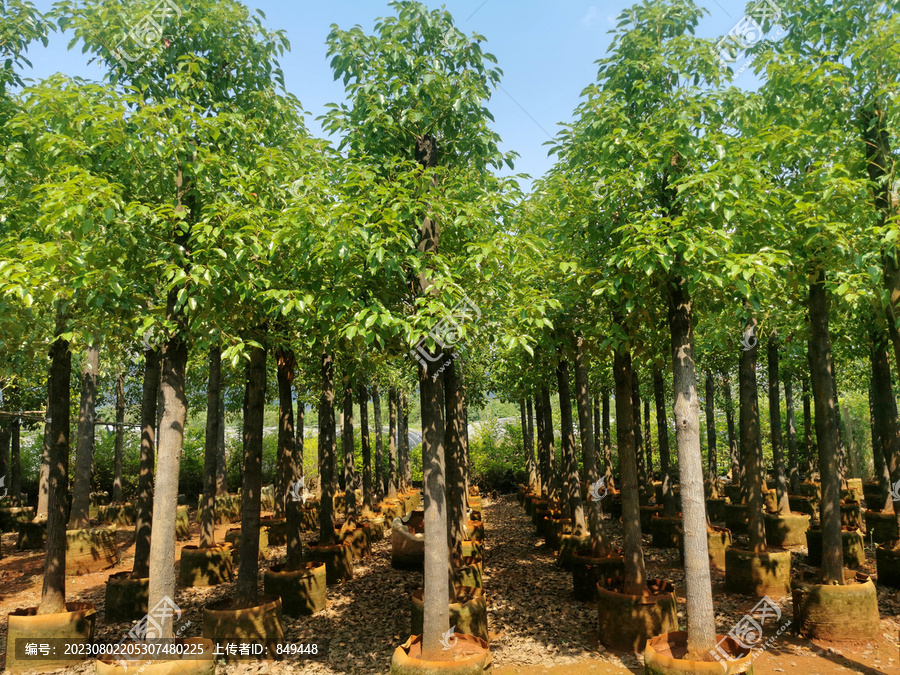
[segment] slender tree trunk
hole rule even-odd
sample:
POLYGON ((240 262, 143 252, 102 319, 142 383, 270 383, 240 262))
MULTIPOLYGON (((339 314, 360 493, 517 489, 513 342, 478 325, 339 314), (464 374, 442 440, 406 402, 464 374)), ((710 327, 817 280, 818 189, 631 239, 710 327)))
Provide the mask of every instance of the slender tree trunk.
MULTIPOLYGON (((295 435, 292 466, 292 481, 296 481, 305 476, 304 456, 305 410, 305 404, 298 400, 297 411, 295 422, 295 435)), ((305 390, 300 398, 305 400, 306 394, 305 390)))
POLYGON ((633 412, 633 421, 635 452, 637 463, 640 506, 649 506, 654 496, 654 490, 647 474, 643 446, 643 435, 641 425, 641 402, 639 376, 637 367, 632 365, 632 390, 633 412))
POLYGON ((815 455, 816 455, 812 433, 812 420, 811 401, 809 383, 809 379, 805 376, 802 380, 802 394, 804 414, 804 445, 805 451, 804 456, 806 467, 806 474, 807 480, 811 481, 813 473, 816 469, 815 455))
POLYGON ((528 440, 528 444, 525 449, 530 463, 528 474, 528 485, 529 489, 536 490, 540 495, 540 480, 538 476, 537 461, 535 454, 534 441, 534 410, 530 396, 525 402, 525 413, 527 421, 528 440))
POLYGON ((116 427, 114 465, 113 502, 117 503, 122 502, 123 455, 124 443, 125 404, 124 387, 124 375, 120 371, 117 376, 116 385, 116 427))
MULTIPOLYGON (((234 608, 255 607, 258 603, 259 545, 262 475, 262 459, 264 416, 266 399, 267 362, 267 348, 263 346, 252 348, 247 372, 246 406, 244 412, 243 465, 241 540, 239 566, 235 587, 234 608)), ((265 343, 264 335, 261 342, 265 343)))
POLYGON ((800 482, 798 465, 797 440, 793 394, 793 386, 792 377, 790 372, 786 372, 784 376, 784 382, 786 413, 788 456, 788 479, 790 492, 793 493, 800 482))
POLYGON ((544 500, 549 498, 549 463, 548 452, 546 446, 546 436, 544 428, 546 418, 544 412, 542 400, 540 396, 535 396, 534 401, 537 432, 537 449, 539 476, 539 487, 541 496, 544 500))
POLYGON ((207 393, 204 466, 203 491, 203 511, 200 524, 200 548, 211 548, 215 546, 215 532, 216 510, 215 503, 218 456, 219 420, 219 398, 221 378, 221 349, 217 344, 209 349, 209 371, 207 393))
POLYGON ((363 459, 363 508, 366 513, 371 513, 373 508, 372 485, 372 466, 371 447, 368 426, 368 391, 365 384, 359 384, 358 389, 358 394, 360 413, 360 426, 361 448, 363 459))
POLYGON ((625 592, 634 595, 641 595, 646 589, 646 577, 642 547, 642 537, 640 519, 637 458, 635 450, 632 391, 632 370, 631 355, 627 348, 621 347, 614 352, 614 371, 618 453, 623 511, 622 518, 624 532, 623 547, 625 570, 625 592))
POLYGON ((389 498, 396 499, 398 488, 398 442, 397 405, 398 395, 396 389, 389 389, 389 445, 388 449, 389 459, 389 473, 388 477, 389 481, 388 494, 389 498))
POLYGON ((575 446, 573 425, 572 402, 569 380, 570 376, 568 361, 561 358, 557 368, 557 377, 561 416, 561 441, 566 481, 566 501, 575 534, 579 535, 585 532, 586 526, 575 446))
POLYGON ((715 499, 719 497, 718 486, 717 443, 717 439, 715 419, 715 384, 712 372, 708 369, 706 372, 706 389, 705 393, 706 413, 706 427, 708 447, 708 467, 709 493, 711 498, 715 499))
MULTIPOLYGON (((592 408, 590 394, 588 368, 586 363, 585 342, 580 336, 576 341, 575 372, 576 401, 582 445, 582 454, 588 485, 595 486, 599 479, 597 469, 593 430, 591 424, 591 414, 592 408)), ((594 500, 590 494, 587 511, 590 534, 592 557, 599 558, 610 554, 604 525, 601 500, 594 500)))
POLYGON ((823 583, 843 584, 843 553, 840 516, 839 440, 837 426, 835 393, 833 387, 833 367, 829 329, 829 302, 825 289, 825 274, 820 271, 815 282, 810 285, 809 304, 810 335, 809 348, 810 373, 815 407, 815 419, 821 474, 822 496, 821 505, 822 563, 823 583))
POLYGON ((547 450, 549 462, 548 465, 549 474, 548 475, 550 499, 555 502, 560 500, 560 471, 557 460, 555 450, 555 439, 550 395, 548 387, 542 387, 541 391, 542 407, 544 418, 545 447, 547 450))
MULTIPOLYGON (((757 385, 758 340, 751 349, 742 350, 740 364, 739 384, 740 388, 740 418, 742 463, 744 474, 742 482, 742 493, 747 497, 741 501, 748 506, 748 519, 749 549, 756 554, 767 552, 763 515, 763 490, 761 466, 761 440, 757 385)), ((745 327, 745 334, 755 332, 757 323, 755 318, 751 316, 745 327)))
POLYGON ((399 451, 401 459, 400 470, 401 468, 402 491, 405 493, 410 491, 412 487, 411 460, 410 456, 409 433, 409 426, 408 422, 409 412, 408 398, 405 392, 400 392, 400 407, 401 411, 400 422, 400 426, 399 451))
POLYGON ((615 490, 615 483, 612 462, 610 411, 610 395, 609 388, 604 386, 601 393, 602 401, 602 431, 603 445, 604 467, 606 478, 606 484, 610 490, 615 490))
POLYGON ((333 358, 330 354, 323 354, 321 371, 322 375, 322 391, 320 401, 318 418, 319 434, 318 444, 320 456, 321 493, 321 502, 319 508, 319 546, 333 545, 335 541, 335 534, 333 517, 335 484, 335 428, 334 405, 335 393, 334 389, 333 358))
POLYGON ((81 380, 81 394, 76 455, 76 468, 73 487, 72 504, 68 529, 78 530, 89 527, 90 486, 92 472, 94 445, 94 426, 96 415, 97 377, 99 369, 99 346, 95 344, 86 348, 81 380))
POLYGON ((534 413, 532 404, 532 400, 530 397, 523 402, 525 414, 525 422, 523 428, 525 439, 525 445, 527 473, 527 484, 529 489, 539 491, 539 485, 538 474, 536 465, 534 431, 534 413))
POLYGON ((654 394, 657 417, 658 440, 662 477, 664 516, 669 517, 676 517, 678 513, 678 506, 675 496, 671 470, 671 462, 668 431, 669 431, 666 412, 663 373, 659 366, 654 366, 653 372, 654 394))
POLYGON ((723 395, 725 403, 725 410, 730 459, 732 483, 737 485, 741 485, 743 481, 743 467, 740 454, 737 436, 735 430, 733 399, 731 385, 731 380, 729 376, 723 373, 723 395))
POLYGON ((684 538, 684 561, 688 624, 688 659, 706 659, 716 648, 715 613, 713 606, 708 547, 706 510, 699 423, 699 390, 696 377, 692 317, 692 303, 685 281, 679 277, 669 282, 668 293, 674 388, 674 413, 679 462, 684 538))
POLYGON ((341 437, 343 457, 343 464, 345 511, 347 517, 356 516, 356 484, 354 450, 353 401, 352 379, 347 378, 345 382, 343 400, 342 433, 341 437))
POLYGON ((12 420, 11 427, 10 450, 10 482, 9 493, 13 497, 15 505, 21 503, 22 488, 21 477, 21 461, 20 446, 21 418, 16 417, 12 420))
POLYGON ((873 458, 874 477, 879 489, 879 495, 876 499, 874 504, 867 501, 867 509, 874 511, 885 511, 888 507, 887 500, 890 490, 890 477, 887 465, 885 461, 885 454, 883 444, 883 439, 880 434, 880 421, 877 417, 881 413, 876 411, 875 389, 874 380, 875 361, 874 349, 870 349, 870 363, 873 373, 869 383, 868 397, 870 418, 871 443, 873 458))
POLYGON ((522 433, 522 454, 525 460, 525 480, 527 484, 530 469, 530 459, 527 448, 528 444, 527 418, 525 400, 521 398, 519 402, 520 414, 520 422, 522 433))
POLYGON ((835 418, 838 434, 838 461, 840 486, 841 490, 848 489, 847 477, 849 445, 848 441, 849 437, 845 430, 844 421, 844 417, 841 410, 839 398, 839 393, 837 387, 836 374, 833 370, 831 374, 832 380, 832 391, 834 396, 835 406, 835 418))
POLYGON ((457 568, 462 565, 462 541, 466 539, 467 503, 464 469, 465 441, 463 399, 457 372, 457 363, 452 359, 443 374, 446 412, 445 421, 445 449, 446 479, 448 506, 448 541, 453 567, 457 568))
MULTIPOLYGON (((159 440, 153 501, 152 532, 149 562, 149 606, 153 607, 165 598, 175 600, 175 560, 176 512, 174 507, 177 503, 178 485, 187 407, 185 387, 188 350, 186 343, 177 336, 169 340, 164 349, 161 368, 162 415, 159 427, 159 440)), ((167 617, 161 625, 161 637, 173 638, 173 617, 167 617)), ((170 316, 175 299, 169 298, 170 316)))
POLYGON ((52 394, 50 392, 50 382, 49 377, 47 382, 48 396, 43 432, 41 461, 39 472, 39 483, 38 502, 35 521, 46 521, 48 515, 50 482, 50 466, 52 450, 52 441, 50 417, 50 403, 52 394))
MULTIPOLYGON (((282 461, 276 474, 275 499, 275 517, 287 516, 290 503, 291 484, 296 479, 294 475, 297 471, 296 462, 293 391, 296 360, 293 350, 285 348, 275 350, 276 373, 279 401, 278 452, 282 461)), ((301 452, 300 470, 302 474, 302 454, 301 452)))
POLYGON ((768 379, 768 391, 770 430, 773 453, 773 462, 775 466, 776 481, 777 515, 790 515, 787 480, 785 468, 781 422, 779 382, 779 363, 778 342, 777 333, 773 330, 768 340, 767 353, 768 379))
POLYGON ((375 431, 375 450, 374 497, 376 505, 382 502, 386 489, 384 477, 383 433, 380 392, 378 385, 376 383, 372 388, 372 397, 375 431))
MULTIPOLYGON (((900 527, 900 500, 894 502, 891 487, 900 483, 900 424, 898 420, 897 404, 893 391, 891 373, 887 350, 888 346, 888 337, 883 330, 875 330, 873 334, 873 342, 871 354, 873 377, 873 400, 877 427, 876 434, 873 438, 873 455, 878 451, 882 452, 880 477, 885 489, 883 507, 882 511, 888 511, 892 506, 900 527)), ((896 543, 894 548, 900 548, 896 543)))
POLYGON ((218 433, 217 440, 216 488, 217 495, 228 495, 227 476, 227 465, 225 435, 225 390, 223 378, 220 378, 220 383, 218 399, 219 412, 218 417, 219 417, 217 429, 218 433))
POLYGON ((0 424, 0 486, 9 487, 10 472, 9 469, 9 461, 11 438, 11 424, 0 424))
POLYGON ((71 354, 68 341, 58 338, 52 344, 50 350, 50 367, 48 391, 50 404, 51 452, 50 463, 48 511, 42 593, 36 614, 50 614, 66 612, 65 601, 66 504, 68 490, 66 468, 69 449, 70 426, 69 421, 70 405, 71 354))
POLYGON ((136 505, 135 554, 132 578, 141 579, 149 577, 150 571, 149 563, 151 544, 151 530, 153 511, 153 486, 156 434, 156 427, 158 392, 160 388, 160 353, 156 350, 147 350, 145 354, 145 362, 142 397, 141 416, 141 437, 138 484, 136 505))
POLYGON ((646 469, 649 485, 653 484, 654 477, 653 464, 652 441, 650 409, 650 401, 648 396, 643 399, 644 413, 644 432, 643 437, 646 455, 646 469))

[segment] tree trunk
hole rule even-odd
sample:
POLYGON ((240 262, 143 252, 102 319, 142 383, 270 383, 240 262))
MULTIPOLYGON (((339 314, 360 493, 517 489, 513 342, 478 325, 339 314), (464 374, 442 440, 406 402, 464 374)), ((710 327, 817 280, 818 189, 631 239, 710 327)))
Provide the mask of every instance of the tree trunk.
POLYGON ((424 660, 445 660, 448 656, 441 646, 441 638, 450 628, 447 602, 451 592, 448 575, 450 564, 448 542, 448 519, 445 471, 445 445, 443 375, 434 375, 423 364, 419 376, 423 438, 423 473, 425 518, 424 525, 426 531, 424 565, 424 614, 422 647, 424 660))
MULTIPOLYGON (((742 466, 744 474, 742 478, 742 503, 748 506, 748 521, 749 549, 754 553, 759 554, 767 551, 763 515, 763 492, 761 465, 761 440, 757 385, 758 339, 751 349, 743 349, 741 353, 739 378, 740 396, 740 418, 742 466)), ((745 327, 745 335, 755 333, 757 323, 755 317, 751 317, 745 327)))
POLYGON ((530 489, 536 489, 538 493, 540 492, 536 458, 535 451, 535 429, 533 403, 530 397, 526 401, 527 439, 526 451, 529 462, 530 462, 528 474, 528 485, 530 489))
POLYGON ((296 360, 293 350, 285 347, 275 350, 276 373, 279 401, 278 452, 281 462, 276 476, 275 495, 275 518, 287 516, 290 501, 291 485, 295 479, 296 468, 293 388, 296 360))
POLYGON ((812 475, 816 468, 815 455, 816 457, 812 433, 812 418, 809 379, 805 377, 802 380, 802 394, 804 414, 804 437, 806 473, 807 480, 812 480, 812 475))
POLYGON ((456 360, 451 360, 443 374, 446 412, 445 423, 445 449, 446 479, 448 506, 448 543, 454 569, 462 565, 462 542, 466 537, 466 526, 468 507, 464 471, 466 437, 464 427, 463 394, 458 377, 456 360))
MULTIPOLYGON (((584 338, 578 337, 576 341, 575 373, 576 400, 581 438, 583 462, 589 487, 596 485, 599 479, 596 462, 593 428, 591 424, 591 404, 588 369, 586 362, 585 343, 584 338)), ((604 525, 601 501, 590 496, 587 509, 591 543, 591 556, 598 558, 609 555, 609 548, 604 525)))
POLYGON ((707 533, 707 523, 699 422, 699 395, 694 354, 692 315, 692 302, 685 281, 677 277, 669 281, 668 293, 674 388, 674 413, 679 464, 684 537, 684 559, 688 628, 688 659, 706 660, 716 647, 715 613, 713 607, 707 533))
POLYGON ((572 402, 569 380, 570 375, 568 361, 561 358, 557 368, 557 376, 561 416, 561 440, 564 469, 566 478, 566 501, 575 534, 581 535, 586 529, 586 525, 574 438, 572 402))
POLYGON ((717 440, 715 416, 715 384, 711 370, 706 370, 706 389, 705 393, 706 413, 706 427, 708 447, 708 467, 709 493, 711 498, 715 499, 719 497, 718 486, 717 445, 717 440))
POLYGON ((643 439, 645 447, 646 457, 646 471, 649 483, 652 486, 654 478, 653 464, 652 441, 650 407, 650 401, 648 396, 643 399, 644 415, 644 430, 643 439))
POLYGON ((48 510, 42 592, 37 614, 51 614, 65 612, 66 504, 68 490, 66 468, 69 449, 70 426, 69 422, 70 404, 71 354, 68 341, 58 338, 52 344, 50 350, 50 367, 48 388, 50 425, 52 442, 50 460, 48 510))
POLYGON ((606 484, 610 490, 615 490, 615 483, 612 462, 611 435, 610 412, 610 395, 609 388, 604 386, 601 393, 602 401, 602 428, 604 469, 606 477, 606 484))
POLYGON ((738 485, 742 483, 743 470, 737 437, 735 430, 733 400, 731 385, 731 379, 727 374, 723 374, 723 395, 725 403, 725 411, 731 469, 731 475, 732 483, 738 485))
POLYGON ((97 377, 99 369, 99 346, 95 344, 86 349, 81 378, 81 394, 76 452, 76 468, 73 487, 71 512, 68 529, 78 530, 89 527, 89 510, 95 434, 94 426, 96 415, 97 377))
MULTIPOLYGON (((158 451, 153 499, 152 532, 149 561, 149 606, 154 607, 166 598, 173 602, 175 595, 175 564, 176 508, 184 429, 187 412, 187 401, 185 389, 188 349, 186 343, 177 336, 170 339, 163 351, 160 380, 160 389, 162 393, 162 414, 159 429, 158 451)), ((173 616, 165 619, 161 625, 160 637, 173 638, 173 616)), ((174 298, 169 298, 170 315, 174 304, 174 298)))
POLYGON ((9 473, 9 461, 11 437, 11 424, 4 423, 0 425, 0 487, 9 488, 9 481, 10 477, 9 473))
POLYGON ((209 371, 207 393, 203 488, 203 511, 200 524, 200 548, 210 548, 215 546, 215 521, 216 512, 215 503, 218 456, 219 420, 219 398, 221 379, 221 349, 217 344, 209 349, 209 371))
POLYGON ((117 376, 116 385, 116 427, 114 465, 114 476, 112 502, 117 503, 122 502, 123 453, 124 445, 125 400, 124 391, 124 375, 120 371, 117 376))
POLYGON ((835 417, 835 397, 832 378, 833 368, 829 330, 829 302, 825 289, 825 273, 820 271, 815 282, 810 284, 809 303, 810 337, 809 344, 810 373, 815 409, 815 421, 821 476, 822 499, 821 503, 822 563, 823 583, 843 584, 843 564, 840 503, 839 455, 837 421, 835 417))
POLYGON ((544 415, 544 424, 545 446, 548 458, 548 474, 550 498, 553 502, 561 500, 560 489, 560 477, 561 473, 555 450, 555 438, 553 422, 551 402, 549 388, 543 386, 541 390, 542 408, 544 415))
POLYGON ((534 401, 537 432, 537 451, 539 475, 539 487, 541 496, 544 500, 549 498, 549 459, 546 444, 545 422, 546 418, 541 397, 535 396, 534 401))
POLYGON ((664 516, 669 517, 676 517, 678 513, 678 506, 675 496, 671 470, 671 462, 668 431, 668 424, 666 412, 663 373, 659 366, 654 366, 653 372, 654 394, 657 419, 658 440, 662 477, 664 516))
POLYGON ((647 475, 645 457, 643 451, 643 435, 641 425, 641 400, 638 367, 632 366, 632 390, 634 439, 638 473, 639 498, 641 506, 648 506, 655 495, 652 483, 647 475))
MULTIPOLYGON (((39 472, 39 486, 37 510, 35 520, 40 521, 46 521, 48 515, 50 482, 50 467, 52 448, 52 441, 50 417, 50 403, 52 394, 50 394, 50 381, 48 377, 47 385, 48 393, 47 404, 43 431, 41 460, 39 472)), ((9 439, 7 436, 7 444, 9 439)))
POLYGON ((227 465, 225 435, 225 391, 223 379, 220 377, 220 383, 218 399, 219 413, 219 417, 217 429, 218 434, 217 439, 216 489, 217 495, 228 495, 227 476, 227 465))
POLYGON ((848 489, 847 479, 848 459, 849 446, 847 441, 848 437, 844 425, 844 419, 841 410, 835 372, 831 372, 832 388, 835 406, 834 411, 837 430, 838 450, 838 458, 840 489, 848 489))
POLYGON ((374 499, 376 504, 380 504, 383 499, 386 488, 384 480, 383 435, 380 393, 378 385, 374 384, 372 388, 372 397, 375 432, 375 450, 374 461, 375 465, 374 474, 374 499))
POLYGON ((881 462, 875 461, 876 467, 880 464, 879 478, 884 487, 884 502, 882 511, 888 511, 892 506, 900 527, 900 500, 893 500, 892 486, 900 484, 900 430, 896 399, 893 393, 891 373, 887 350, 888 337, 885 331, 875 329, 873 333, 873 343, 870 355, 872 366, 872 394, 876 432, 873 438, 873 454, 882 453, 881 462))
POLYGON ((11 426, 10 449, 10 479, 9 494, 13 497, 15 505, 21 503, 22 488, 21 477, 21 460, 20 447, 21 418, 15 417, 12 421, 11 426))
POLYGON ((344 384, 342 426, 341 439, 343 462, 345 513, 348 518, 356 515, 356 486, 354 448, 353 399, 352 379, 347 377, 344 384))
POLYGON ((335 537, 333 516, 335 485, 335 466, 336 462, 334 401, 335 397, 333 367, 333 357, 329 354, 323 354, 321 371, 322 375, 322 391, 320 400, 318 417, 319 433, 318 446, 320 455, 321 495, 319 510, 319 546, 334 545, 335 537))
POLYGON ((391 388, 389 391, 389 436, 388 455, 389 453, 388 494, 389 498, 396 499, 398 488, 398 424, 397 407, 398 395, 396 389, 391 388))
POLYGON ((363 459, 363 507, 365 513, 371 513, 373 508, 373 498, 372 465, 371 448, 368 425, 368 391, 366 385, 361 383, 358 387, 358 401, 360 412, 360 426, 361 448, 363 459))
POLYGON ((800 482, 798 462, 797 445, 797 439, 793 393, 793 386, 792 377, 790 372, 786 372, 784 376, 784 382, 786 413, 788 456, 788 477, 789 489, 792 494, 795 491, 800 482))
POLYGON ((141 414, 141 437, 138 484, 135 514, 135 553, 132 576, 136 579, 149 577, 150 570, 149 563, 151 544, 151 530, 153 510, 153 484, 156 436, 156 427, 158 392, 160 388, 160 353, 156 350, 146 350, 145 355, 145 364, 143 384, 141 414))
POLYGON ((620 486, 623 512, 622 517, 624 534, 623 547, 625 571, 625 593, 641 596, 646 590, 646 577, 642 547, 642 537, 640 519, 637 459, 635 450, 632 391, 632 372, 631 355, 626 347, 619 347, 614 354, 614 371, 618 453, 619 457, 620 486))
MULTIPOLYGON (((234 607, 239 609, 258 606, 259 540, 261 499, 263 434, 267 378, 267 348, 263 346, 252 348, 248 365, 243 428, 243 478, 241 498, 241 541, 239 566, 235 587, 234 607)), ((265 345, 264 334, 261 341, 265 345)))
POLYGON ((787 480, 785 468, 781 421, 779 382, 779 363, 778 342, 777 333, 773 330, 769 338, 767 348, 768 388, 768 394, 770 425, 770 430, 776 479, 777 515, 790 515, 787 480))
MULTIPOLYGON (((295 426, 292 411, 279 427, 285 427, 285 432, 290 434, 290 443, 292 447, 290 466, 290 481, 299 488, 299 481, 304 478, 304 447, 303 430, 306 405, 302 402, 306 394, 298 392, 297 418, 295 426)), ((295 570, 299 568, 303 562, 303 554, 301 534, 301 521, 300 510, 304 503, 295 497, 297 490, 295 489, 292 496, 286 501, 286 528, 287 532, 286 553, 286 569, 295 570)), ((291 387, 289 383, 286 399, 291 402, 291 387)), ((291 353, 292 358, 291 364, 293 370, 296 366, 296 357, 291 353)), ((291 370, 289 379, 291 384, 295 378, 295 373, 291 370)), ((303 485, 307 489, 311 486, 303 485)))
POLYGON ((406 393, 401 391, 400 394, 400 429, 399 448, 402 492, 407 493, 412 487, 412 483, 408 420, 409 414, 409 407, 406 393))

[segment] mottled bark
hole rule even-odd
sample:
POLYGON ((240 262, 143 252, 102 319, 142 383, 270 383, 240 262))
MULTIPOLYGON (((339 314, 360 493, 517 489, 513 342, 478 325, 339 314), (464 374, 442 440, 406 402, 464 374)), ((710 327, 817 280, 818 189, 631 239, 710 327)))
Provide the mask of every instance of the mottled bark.
POLYGON ((586 525, 575 446, 573 424, 572 401, 569 380, 569 365, 565 359, 561 359, 557 368, 557 378, 561 416, 561 442, 564 468, 567 508, 576 534, 585 533, 586 525))
POLYGON ((49 393, 52 442, 50 460, 48 510, 42 592, 37 614, 51 614, 65 612, 66 505, 68 488, 66 470, 70 431, 69 416, 70 402, 71 354, 68 341, 58 338, 51 344, 50 353, 49 393))
POLYGON ((793 394, 793 380, 790 372, 786 372, 783 377, 784 382, 786 413, 788 456, 788 481, 790 492, 793 493, 797 488, 800 482, 798 459, 797 435, 793 394))
POLYGON ((116 379, 116 402, 115 406, 116 414, 116 423, 114 457, 114 475, 112 501, 116 503, 122 502, 122 488, 123 466, 125 407, 124 382, 124 377, 123 373, 119 372, 116 379))
POLYGON ((261 503, 263 432, 267 382, 267 352, 264 336, 260 342, 264 345, 252 348, 247 370, 243 433, 243 479, 241 497, 241 542, 238 571, 235 586, 233 607, 238 608, 256 607, 259 603, 258 581, 259 571, 259 536, 261 503))
POLYGON ((397 407, 398 395, 396 389, 389 389, 389 444, 388 449, 389 461, 388 484, 388 497, 393 499, 396 498, 399 484, 398 473, 398 422, 397 407))
POLYGON ((91 484, 95 438, 95 433, 97 389, 97 379, 99 368, 99 346, 95 344, 86 348, 81 377, 81 396, 79 409, 78 434, 76 449, 76 464, 72 496, 72 503, 68 528, 75 530, 89 527, 89 515, 91 484))
POLYGON ((640 505, 645 506, 650 505, 655 496, 655 491, 646 471, 645 457, 643 451, 643 435, 641 425, 641 401, 638 368, 633 365, 632 370, 633 431, 638 473, 640 505))
POLYGON ((777 503, 776 512, 780 515, 786 515, 790 514, 787 477, 785 468, 781 421, 779 378, 779 359, 777 334, 774 330, 769 337, 767 348, 768 392, 770 430, 776 481, 776 497, 777 503))
POLYGON ((445 461, 448 521, 448 542, 453 566, 457 568, 462 565, 462 542, 466 537, 466 524, 468 507, 464 473, 465 436, 464 425, 463 396, 459 384, 457 369, 458 365, 455 361, 451 361, 443 374, 445 401, 445 461))
POLYGON ((219 398, 221 378, 221 349, 217 344, 209 349, 209 370, 207 392, 204 467, 202 504, 203 510, 200 522, 200 548, 210 548, 215 546, 215 520, 216 473, 218 461, 219 413, 219 398))
MULTIPOLYGON (((741 452, 744 475, 742 482, 742 503, 748 506, 748 529, 750 550, 757 554, 766 552, 766 545, 763 512, 762 456, 757 382, 758 341, 754 339, 754 346, 741 352, 739 379, 740 395, 740 416, 741 452)), ((757 323, 755 318, 750 318, 745 327, 745 335, 749 332, 755 332, 757 323)))
POLYGON ((678 513, 678 505, 675 496, 671 468, 671 462, 669 442, 669 430, 666 411, 663 372, 659 366, 655 366, 653 371, 654 394, 657 417, 658 440, 661 466, 664 515, 668 517, 675 517, 678 513))
POLYGON ((147 350, 145 354, 145 360, 141 412, 141 437, 138 484, 136 504, 135 553, 132 578, 147 578, 150 572, 149 563, 151 544, 151 531, 153 512, 153 491, 156 433, 157 405, 161 371, 160 354, 159 350, 147 350))
POLYGON ((319 435, 318 444, 320 456, 321 490, 321 499, 319 509, 319 546, 332 545, 335 541, 333 513, 335 486, 335 434, 333 357, 329 354, 323 354, 321 370, 322 383, 318 417, 319 421, 319 435))
POLYGON ((705 380, 706 429, 708 452, 708 468, 709 496, 714 499, 719 497, 718 486, 717 441, 715 418, 715 382, 711 371, 707 369, 705 380))
POLYGON ((843 553, 840 514, 839 441, 836 414, 836 398, 833 386, 833 367, 829 329, 829 302, 825 289, 825 274, 820 270, 815 281, 809 285, 809 310, 810 330, 809 351, 810 373, 815 409, 815 421, 821 477, 822 497, 821 501, 822 565, 823 583, 843 584, 843 553))
POLYGON ((361 449, 363 460, 363 504, 364 512, 370 513, 374 507, 373 496, 372 462, 368 423, 368 391, 365 384, 359 384, 358 389, 358 403, 360 410, 360 427, 361 449))
POLYGON ((384 468, 383 433, 380 390, 376 383, 372 388, 372 398, 375 432, 374 475, 374 499, 376 504, 379 504, 383 499, 386 488, 384 468))
POLYGON ((625 591, 630 594, 639 595, 646 590, 646 576, 642 546, 637 459, 635 450, 632 389, 632 370, 631 355, 627 348, 621 347, 614 353, 614 372, 618 451, 619 457, 620 486, 622 498, 623 548, 625 571, 625 591))

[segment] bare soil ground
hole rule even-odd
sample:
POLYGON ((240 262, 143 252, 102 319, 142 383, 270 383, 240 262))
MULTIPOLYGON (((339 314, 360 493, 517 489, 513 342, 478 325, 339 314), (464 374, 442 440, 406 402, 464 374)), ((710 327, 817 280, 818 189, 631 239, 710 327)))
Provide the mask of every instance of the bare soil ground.
MULTIPOLYGON (((484 497, 485 542, 484 585, 487 597, 494 671, 501 675, 562 675, 643 672, 642 656, 606 650, 599 642, 594 605, 573 599, 571 575, 556 565, 556 553, 544 545, 513 496, 484 497)), ((329 656, 317 661, 265 662, 217 665, 217 675, 373 673, 388 673, 392 651, 408 637, 410 629, 410 594, 422 585, 422 572, 393 570, 390 564, 390 538, 374 544, 372 558, 357 563, 353 581, 328 588, 328 607, 317 615, 296 620, 285 617, 286 640, 328 639, 329 656)), ((801 638, 788 629, 753 663, 757 675, 780 673, 819 675, 900 673, 900 592, 879 588, 879 603, 882 619, 882 636, 868 645, 821 645, 801 638)), ((15 533, 2 534, 3 557, 0 561, 0 665, 5 661, 6 615, 15 608, 37 605, 42 588, 43 552, 15 551, 15 533)), ((68 599, 93 602, 98 608, 97 637, 116 642, 128 632, 130 623, 109 624, 104 621, 105 582, 110 574, 131 569, 133 557, 133 528, 121 528, 117 536, 123 562, 113 569, 68 579, 68 599)), ((190 623, 181 635, 189 637, 201 635, 203 606, 231 595, 233 584, 207 589, 178 589, 175 600, 184 612, 180 624, 190 623)), ((718 632, 726 633, 758 602, 756 598, 727 595, 722 590, 723 576, 713 573, 718 632)), ((684 593, 684 575, 677 551, 653 548, 645 537, 645 553, 649 574, 674 581, 677 593, 684 593)), ((806 550, 794 549, 793 565, 796 570, 805 566, 806 550)), ((86 673, 94 671, 90 661, 59 673, 86 673)), ((284 561, 284 547, 270 547, 269 561, 284 561)), ((781 602, 783 621, 792 617, 789 598, 781 602)), ((867 546, 868 570, 874 574, 874 548, 867 546)), ((198 543, 198 525, 192 523, 193 541, 178 544, 198 543)), ((613 536, 621 536, 621 525, 610 523, 613 536)), ((217 528, 219 540, 235 524, 217 528)), ((685 625, 683 602, 678 609, 683 629, 685 625)), ((315 535, 304 535, 305 543, 315 535)))

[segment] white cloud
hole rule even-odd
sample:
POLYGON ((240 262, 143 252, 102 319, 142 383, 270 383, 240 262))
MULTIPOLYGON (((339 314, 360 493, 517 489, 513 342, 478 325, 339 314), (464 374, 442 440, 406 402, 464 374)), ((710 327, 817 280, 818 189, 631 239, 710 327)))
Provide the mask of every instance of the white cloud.
POLYGON ((591 6, 588 10, 584 17, 579 21, 581 25, 586 28, 590 28, 600 16, 599 11, 596 6, 591 6))

